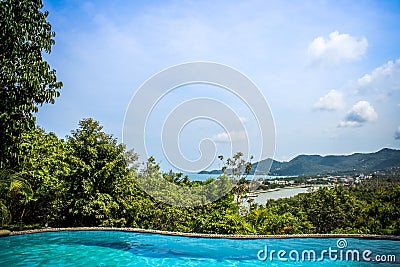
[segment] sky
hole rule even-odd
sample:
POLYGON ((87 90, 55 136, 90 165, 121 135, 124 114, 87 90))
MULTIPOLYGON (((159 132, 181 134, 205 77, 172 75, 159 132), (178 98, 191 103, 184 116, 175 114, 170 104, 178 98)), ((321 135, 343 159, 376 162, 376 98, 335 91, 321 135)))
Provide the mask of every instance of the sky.
MULTIPOLYGON (((325 155, 375 152, 385 147, 400 149, 400 1, 160 1, 57 1, 45 0, 43 9, 49 11, 49 20, 56 34, 52 54, 44 55, 64 85, 54 105, 43 105, 37 115, 37 124, 63 138, 78 127, 79 119, 91 117, 101 122, 105 132, 113 135, 122 143, 125 114, 134 95, 150 77, 169 67, 183 63, 196 61, 215 62, 231 67, 248 77, 262 93, 273 117, 274 147, 274 159, 286 162, 299 154, 314 154, 325 155)), ((200 150, 202 140, 212 141, 214 148, 207 170, 221 167, 215 155, 231 156, 229 141, 248 139, 250 152, 257 154, 262 146, 258 141, 257 114, 242 101, 240 97, 222 88, 208 84, 192 84, 172 90, 158 101, 149 117, 146 132, 146 156, 153 155, 164 170, 177 169, 164 154, 161 136, 163 124, 170 113, 182 103, 200 98, 214 99, 230 107, 243 124, 246 132, 227 132, 227 126, 219 124, 211 119, 195 119, 182 126, 179 137, 179 148, 186 160, 193 161, 202 156, 200 150)))

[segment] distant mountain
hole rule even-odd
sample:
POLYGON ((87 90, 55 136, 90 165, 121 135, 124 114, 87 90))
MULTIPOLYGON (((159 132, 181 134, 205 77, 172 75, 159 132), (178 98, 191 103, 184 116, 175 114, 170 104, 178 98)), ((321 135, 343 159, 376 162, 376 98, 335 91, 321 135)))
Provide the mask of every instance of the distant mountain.
MULTIPOLYGON (((254 174, 255 169, 257 168, 257 174, 267 174, 270 165, 272 165, 268 175, 284 176, 311 175, 322 174, 320 175, 331 174, 369 173, 373 172, 387 170, 395 168, 400 168, 400 150, 385 148, 377 152, 371 153, 355 153, 351 155, 331 155, 327 156, 313 155, 300 155, 287 162, 281 162, 270 159, 263 160, 253 164, 250 174, 254 174)), ((204 171, 200 173, 213 174, 220 174, 221 170, 215 170, 211 171, 204 171)))

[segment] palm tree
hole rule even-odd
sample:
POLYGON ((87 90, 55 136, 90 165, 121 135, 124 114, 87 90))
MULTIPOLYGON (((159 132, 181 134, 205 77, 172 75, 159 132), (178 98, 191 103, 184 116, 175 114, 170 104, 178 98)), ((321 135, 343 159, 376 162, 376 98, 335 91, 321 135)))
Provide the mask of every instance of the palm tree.
POLYGON ((11 220, 11 215, 9 210, 3 202, 3 200, 0 200, 0 227, 1 227, 8 224, 11 220))
POLYGON ((12 211, 17 213, 17 210, 22 210, 20 214, 19 219, 21 221, 25 213, 26 205, 29 200, 32 199, 33 191, 30 184, 26 180, 21 177, 22 173, 13 173, 3 169, 0 173, 0 222, 2 226, 9 223, 12 218, 12 211), (22 203, 22 207, 20 206, 22 203))

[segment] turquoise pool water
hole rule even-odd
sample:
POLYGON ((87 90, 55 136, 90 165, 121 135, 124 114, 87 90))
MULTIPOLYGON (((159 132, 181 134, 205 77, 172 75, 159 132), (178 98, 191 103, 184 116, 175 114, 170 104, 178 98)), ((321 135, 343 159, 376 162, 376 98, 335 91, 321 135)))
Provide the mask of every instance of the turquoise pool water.
POLYGON ((63 231, 59 232, 47 232, 4 237, 0 237, 0 266, 398 266, 400 262, 400 241, 386 240, 371 240, 352 238, 347 238, 339 241, 335 238, 299 238, 277 239, 219 239, 172 236, 156 234, 115 231, 63 231), (381 263, 374 262, 376 255, 384 256, 392 262, 381 263), (351 260, 351 255, 357 249, 361 260, 351 260), (370 262, 366 261, 361 257, 367 249, 372 253, 365 258, 370 262), (283 251, 279 260, 277 255, 279 250, 283 251), (311 251, 315 251, 315 261, 312 261, 313 255, 311 251), (396 257, 395 263, 391 254, 396 257), (350 254, 346 261, 346 253, 350 254), (269 251, 265 257, 265 250, 269 251), (331 249, 331 255, 327 252, 331 249))

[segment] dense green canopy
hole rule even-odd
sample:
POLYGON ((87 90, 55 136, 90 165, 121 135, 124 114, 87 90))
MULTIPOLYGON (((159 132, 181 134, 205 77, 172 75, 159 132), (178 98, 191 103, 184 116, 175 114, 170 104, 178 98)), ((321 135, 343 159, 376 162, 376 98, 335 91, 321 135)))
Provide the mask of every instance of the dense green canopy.
POLYGON ((38 111, 38 107, 44 103, 54 103, 59 94, 62 83, 57 80, 56 73, 43 58, 43 53, 50 53, 54 40, 55 33, 52 31, 50 23, 46 20, 48 13, 41 10, 43 6, 42 1, 6 0, 8 1, 0 1, 0 113, 0 166, 4 167, 17 165, 19 157, 18 145, 22 132, 35 127, 35 117, 33 113, 38 111))

